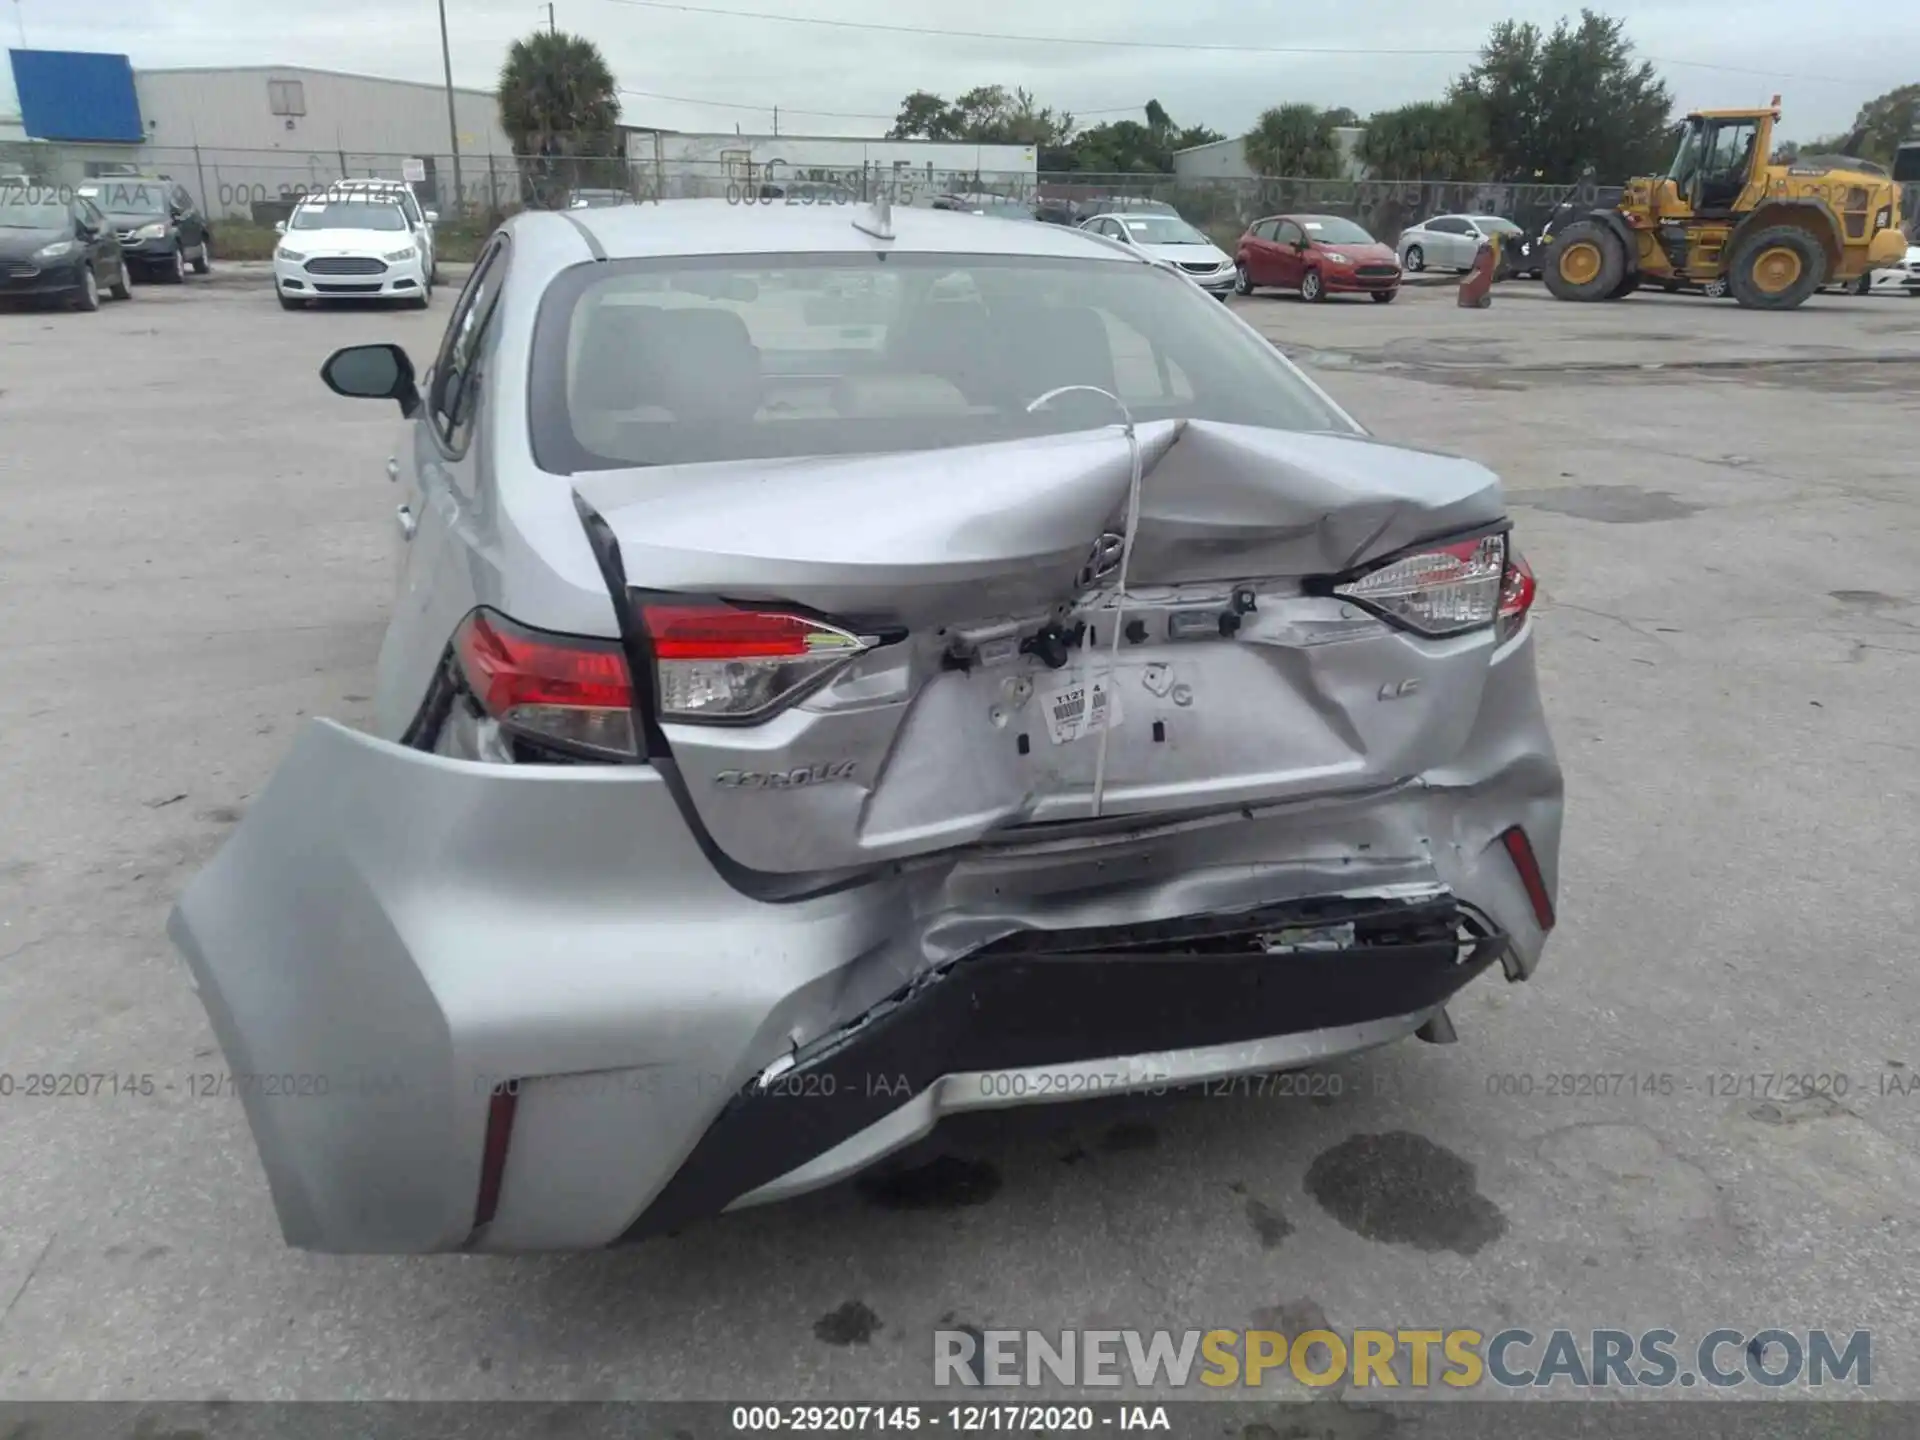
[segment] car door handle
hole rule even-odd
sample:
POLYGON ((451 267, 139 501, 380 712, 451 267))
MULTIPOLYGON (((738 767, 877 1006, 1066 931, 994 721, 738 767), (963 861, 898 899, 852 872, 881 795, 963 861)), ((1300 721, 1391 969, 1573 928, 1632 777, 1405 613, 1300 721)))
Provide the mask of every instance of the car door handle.
POLYGON ((410 541, 416 532, 418 523, 410 507, 404 503, 396 507, 396 523, 403 541, 410 541))

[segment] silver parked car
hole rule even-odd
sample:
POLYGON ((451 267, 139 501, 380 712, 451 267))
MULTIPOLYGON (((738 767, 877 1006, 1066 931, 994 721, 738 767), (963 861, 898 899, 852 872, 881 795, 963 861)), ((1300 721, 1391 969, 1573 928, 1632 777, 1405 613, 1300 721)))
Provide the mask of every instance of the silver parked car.
POLYGON ((1456 214, 1437 216, 1404 230, 1395 244, 1403 269, 1414 272, 1430 269, 1470 270, 1481 244, 1494 235, 1504 236, 1502 244, 1525 246, 1528 240, 1523 229, 1513 221, 1498 216, 1456 214))
POLYGON ((1082 222, 1080 228, 1138 248, 1147 255, 1178 267, 1209 293, 1222 300, 1234 292, 1238 280, 1233 258, 1217 247, 1209 237, 1178 216, 1137 210, 1121 213, 1095 215, 1082 222))
POLYGON ((312 720, 229 841, 185 890, 170 924, 234 1073, 288 1243, 329 1252, 527 1251, 600 1247, 833 1183, 926 1136, 944 1115, 1284 1070, 1413 1035, 1449 1040, 1448 1000, 1489 971, 1532 974, 1554 921, 1563 783, 1538 696, 1529 610, 1535 593, 1494 475, 1471 461, 1379 443, 1232 312, 1140 253, 1066 229, 926 210, 738 207, 716 200, 514 216, 484 248, 423 380, 398 346, 339 350, 321 372, 336 393, 396 401, 407 422, 394 464, 401 575, 380 657, 373 731, 312 720))

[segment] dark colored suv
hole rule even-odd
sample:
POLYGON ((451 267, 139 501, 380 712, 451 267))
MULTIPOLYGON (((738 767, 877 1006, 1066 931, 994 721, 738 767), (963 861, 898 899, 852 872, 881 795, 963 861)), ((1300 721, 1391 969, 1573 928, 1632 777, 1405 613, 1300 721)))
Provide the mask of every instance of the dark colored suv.
POLYGON ((117 176, 92 179, 79 186, 79 192, 106 213, 118 237, 130 269, 138 276, 182 284, 189 264, 197 275, 209 273, 212 257, 212 235, 208 223, 185 188, 164 176, 117 176))

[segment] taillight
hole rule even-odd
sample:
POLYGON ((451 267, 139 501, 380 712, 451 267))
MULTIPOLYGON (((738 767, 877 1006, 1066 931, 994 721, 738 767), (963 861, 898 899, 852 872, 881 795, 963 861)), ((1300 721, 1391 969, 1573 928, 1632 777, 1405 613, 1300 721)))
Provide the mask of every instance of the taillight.
POLYGON ((1497 639, 1502 645, 1522 628, 1536 596, 1537 586, 1531 567, 1517 550, 1510 550, 1504 573, 1498 613, 1497 639))
POLYGON ((637 757, 631 678, 620 642, 535 631, 482 607, 468 616, 455 637, 454 652, 469 690, 487 714, 507 730, 597 756, 628 759, 637 757))
POLYGON ((1333 586, 1333 593, 1357 603, 1393 623, 1434 638, 1461 634, 1493 623, 1499 613, 1507 565, 1507 536, 1498 532, 1473 540, 1440 545, 1407 554, 1352 580, 1333 586))
POLYGON ((655 699, 659 720, 680 722, 737 723, 761 720, 812 690, 877 641, 823 621, 783 611, 756 610, 716 604, 660 604, 639 607, 655 663, 655 699))

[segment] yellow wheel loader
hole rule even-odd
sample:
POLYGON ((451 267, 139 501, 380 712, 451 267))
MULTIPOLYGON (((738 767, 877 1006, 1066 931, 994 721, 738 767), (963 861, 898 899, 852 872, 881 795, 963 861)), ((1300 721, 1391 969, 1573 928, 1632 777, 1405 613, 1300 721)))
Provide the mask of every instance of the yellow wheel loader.
POLYGON ((1906 253, 1898 185, 1884 169, 1870 162, 1830 155, 1784 164, 1769 163, 1780 102, 1777 95, 1766 110, 1705 110, 1687 116, 1675 160, 1665 176, 1631 179, 1617 205, 1556 228, 1544 260, 1543 279, 1555 298, 1594 301, 1620 299, 1645 283, 1671 289, 1698 285, 1754 309, 1789 309, 1798 306, 1824 284, 1852 281, 1879 266, 1897 264, 1906 253))

